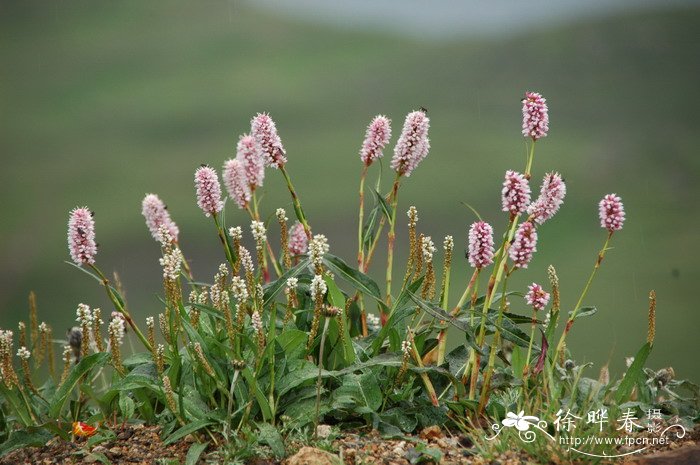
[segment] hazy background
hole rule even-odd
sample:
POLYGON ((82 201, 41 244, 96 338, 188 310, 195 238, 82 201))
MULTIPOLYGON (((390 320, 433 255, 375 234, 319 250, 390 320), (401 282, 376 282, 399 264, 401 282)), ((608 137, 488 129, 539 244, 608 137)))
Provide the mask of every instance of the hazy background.
MULTIPOLYGON (((578 321, 569 342, 579 362, 594 361, 591 377, 608 358, 617 373, 646 338, 647 292, 655 288, 659 297, 657 339, 650 363, 654 368, 673 365, 678 375, 700 380, 697 359, 700 316, 695 300, 700 273, 698 258, 700 143, 700 9, 688 2, 593 1, 589 2, 450 2, 386 1, 335 2, 266 0, 255 5, 237 2, 2 2, 0 6, 0 327, 13 327, 26 316, 27 292, 37 291, 41 318, 53 325, 58 336, 73 322, 78 302, 110 308, 101 287, 63 261, 69 258, 65 245, 67 212, 76 205, 87 205, 96 212, 100 267, 121 273, 130 306, 139 321, 162 310, 155 296, 160 292, 159 250, 144 226, 139 204, 146 191, 161 195, 181 229, 181 245, 197 276, 209 280, 223 258, 213 225, 195 205, 192 174, 201 162, 220 167, 257 111, 270 111, 288 152, 288 166, 314 230, 329 235, 333 252, 351 261, 355 254, 357 186, 361 166, 358 153, 366 125, 374 114, 385 113, 394 120, 395 141, 406 113, 423 105, 430 110, 432 152, 401 189, 400 213, 413 203, 420 210, 420 228, 441 244, 444 234, 453 234, 461 256, 473 215, 459 202, 470 202, 501 234, 506 221, 500 210, 499 194, 504 170, 524 167, 524 140, 520 134, 520 100, 525 90, 542 91, 550 105, 551 135, 538 144, 532 180, 536 191, 544 171, 561 170, 569 190, 562 212, 540 229, 539 249, 526 274, 516 275, 512 288, 522 290, 529 281, 546 282, 546 267, 552 262, 560 272, 565 309, 574 305, 606 234, 598 227, 597 202, 605 193, 616 192, 624 199, 629 219, 615 239, 586 303, 598 305, 599 315, 578 321)), ((281 205, 293 214, 280 174, 270 169, 265 180, 263 210, 268 215, 281 205)), ((454 263, 453 299, 462 291, 468 264, 461 258, 454 263)), ((228 222, 247 224, 247 217, 230 206, 228 222)), ((514 300, 514 311, 525 312, 522 302, 514 300)), ((394 273, 403 274, 402 253, 394 273)), ((384 272, 380 255, 373 271, 384 272)), ((398 240, 406 239, 402 219, 398 240)))

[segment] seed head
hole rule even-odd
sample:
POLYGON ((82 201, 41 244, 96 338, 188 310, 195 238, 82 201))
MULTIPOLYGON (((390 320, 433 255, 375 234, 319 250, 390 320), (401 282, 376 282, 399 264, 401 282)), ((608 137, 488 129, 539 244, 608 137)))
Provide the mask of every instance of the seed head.
POLYGON ((184 260, 182 253, 178 247, 174 247, 164 253, 164 255, 159 259, 159 263, 163 269, 163 277, 166 281, 175 282, 180 276, 182 264, 184 260))
POLYGON ((394 154, 391 163, 391 167, 400 175, 410 176, 412 172, 424 158, 428 155, 430 148, 430 142, 428 136, 430 120, 424 112, 419 110, 409 113, 406 117, 402 131, 394 150, 394 154))
POLYGON ((545 175, 541 186, 539 198, 527 208, 527 212, 537 224, 542 224, 556 214, 562 205, 566 192, 566 186, 560 174, 556 172, 550 172, 545 175))
POLYGON ((529 204, 531 191, 527 180, 524 175, 515 171, 508 170, 505 175, 502 191, 502 211, 508 212, 512 215, 518 215, 524 212, 529 204))
POLYGON ((468 259, 472 267, 481 269, 493 263, 494 250, 493 231, 492 227, 487 223, 483 221, 478 221, 471 225, 469 233, 468 259))
POLYGON ((602 228, 607 229, 610 233, 622 229, 625 219, 625 213, 623 204, 620 197, 613 193, 603 197, 599 204, 599 210, 600 224, 602 228))
POLYGON ((91 265, 95 263, 95 256, 97 253, 97 245, 95 241, 95 226, 91 211, 86 207, 77 207, 70 212, 68 227, 68 245, 71 257, 74 263, 80 266, 86 264, 91 265))
POLYGON ((164 226, 168 231, 173 240, 177 243, 179 234, 179 228, 171 218, 166 206, 162 200, 155 194, 147 194, 142 201, 142 215, 144 216, 146 224, 153 238, 158 242, 160 236, 159 229, 164 226))
POLYGON ((522 132, 523 136, 532 138, 533 142, 541 138, 546 137, 549 129, 548 109, 545 98, 543 98, 541 94, 533 92, 526 92, 523 100, 522 111, 523 118, 522 125, 522 132))
POLYGON ((263 328, 263 323, 260 315, 258 311, 256 310, 252 313, 251 320, 251 324, 255 332, 258 333, 262 332, 263 328))
POLYGON ((248 184, 252 190, 263 185, 265 170, 265 162, 261 147, 252 135, 243 134, 240 138, 237 144, 237 154, 236 158, 240 160, 244 168, 248 184))
POLYGON ((251 134, 256 140, 261 148, 266 166, 278 169, 287 163, 286 153, 277 132, 276 125, 268 113, 258 113, 251 121, 251 134))
POLYGON ((223 180, 229 195, 240 209, 246 208, 251 198, 251 191, 249 181, 246 174, 245 168, 241 159, 235 158, 226 161, 223 168, 223 180))
POLYGON ((509 256, 513 261, 516 268, 527 268, 530 261, 531 261, 533 254, 536 250, 537 238, 538 240, 537 232, 534 226, 531 222, 525 221, 518 227, 512 244, 509 250, 509 256))
POLYGON ((306 254, 308 247, 308 238, 306 234, 302 224, 297 221, 292 227, 290 231, 289 246, 289 252, 293 255, 301 255, 306 254))
POLYGON ((221 189, 217 174, 215 170, 208 166, 200 166, 195 173, 195 182, 198 206, 202 209, 206 216, 218 213, 223 209, 223 202, 221 199, 221 189))
POLYGON ((525 296, 525 299, 528 305, 532 306, 534 310, 543 310, 549 302, 550 294, 545 291, 539 284, 533 283, 528 287, 529 291, 525 296))
POLYGON ((383 150, 387 145, 391 137, 391 123, 390 119, 382 115, 377 115, 370 123, 367 128, 364 141, 360 152, 360 156, 363 163, 368 166, 374 161, 383 156, 383 150))

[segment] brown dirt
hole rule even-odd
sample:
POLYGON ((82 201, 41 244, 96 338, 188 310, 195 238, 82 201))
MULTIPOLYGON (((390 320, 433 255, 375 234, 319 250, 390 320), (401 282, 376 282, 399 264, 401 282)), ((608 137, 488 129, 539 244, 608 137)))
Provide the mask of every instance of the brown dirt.
MULTIPOLYGON (((441 462, 445 464, 484 465, 497 463, 501 465, 532 464, 537 462, 525 453, 514 448, 492 461, 476 456, 468 437, 451 435, 436 427, 430 427, 415 435, 408 435, 403 439, 384 439, 375 431, 366 433, 348 432, 332 443, 337 455, 309 447, 302 447, 297 454, 291 456, 282 463, 286 465, 326 465, 344 463, 348 465, 361 464, 409 465, 413 463, 428 463, 430 455, 442 457, 441 462)), ((84 440, 75 443, 54 439, 43 447, 18 450, 0 458, 0 465, 38 465, 100 463, 96 454, 101 454, 113 464, 156 464, 159 459, 172 459, 182 464, 192 441, 184 440, 166 447, 160 439, 159 428, 139 425, 127 425, 114 430, 117 437, 110 441, 99 444, 89 452, 84 440)), ((649 451, 649 455, 629 457, 625 463, 632 465, 680 465, 700 463, 700 428, 696 428, 682 440, 678 440, 665 448, 649 451)), ((270 465, 278 462, 267 459, 253 459, 249 463, 270 465)), ((211 459, 199 463, 217 463, 211 459)))

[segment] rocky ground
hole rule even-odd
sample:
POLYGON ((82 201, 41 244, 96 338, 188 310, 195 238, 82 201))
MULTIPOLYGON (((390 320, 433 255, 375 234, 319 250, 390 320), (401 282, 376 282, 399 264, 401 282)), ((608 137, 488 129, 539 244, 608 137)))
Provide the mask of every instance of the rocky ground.
MULTIPOLYGON (((448 434, 436 426, 423 430, 420 434, 402 439, 384 439, 376 432, 347 433, 332 442, 333 453, 316 448, 299 446, 295 453, 283 461, 281 465, 341 465, 366 464, 409 465, 421 463, 434 463, 476 465, 497 465, 534 464, 539 463, 523 452, 515 448, 494 459, 487 460, 476 455, 471 443, 466 436, 448 434)), ((124 425, 116 430, 114 439, 87 450, 84 443, 75 443, 54 439, 43 447, 20 449, 0 458, 0 465, 39 465, 97 463, 167 465, 183 463, 192 441, 185 440, 166 446, 160 439, 158 427, 151 427, 140 425, 124 425)), ((682 440, 678 440, 664 450, 658 449, 645 456, 631 456, 625 463, 637 465, 681 465, 700 464, 700 428, 696 429, 682 440)), ((249 462, 258 465, 279 464, 280 462, 270 459, 256 459, 249 462)), ((214 454, 200 460, 200 465, 217 463, 214 454)))

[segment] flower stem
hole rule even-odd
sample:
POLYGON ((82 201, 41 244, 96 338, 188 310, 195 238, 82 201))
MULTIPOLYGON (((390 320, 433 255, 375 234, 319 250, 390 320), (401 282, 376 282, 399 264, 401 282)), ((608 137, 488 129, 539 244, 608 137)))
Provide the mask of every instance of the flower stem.
POLYGON ((219 221, 217 213, 213 213, 212 216, 214 220, 217 230, 219 238, 224 248, 227 260, 232 268, 235 269, 234 262, 234 254, 231 250, 228 242, 226 238, 226 234, 222 226, 219 221))
POLYGON ((331 318, 326 317, 325 319, 321 337, 318 362, 318 375, 316 387, 316 400, 315 409, 314 432, 313 437, 316 441, 319 422, 320 410, 320 402, 322 382, 323 360, 326 336, 331 318))
POLYGON ((533 307, 531 327, 531 334, 529 342, 528 350, 522 375, 523 379, 526 377, 529 371, 530 359, 532 352, 533 343, 535 334, 536 326, 536 311, 533 307))
POLYGON ((393 254, 395 238, 395 232, 396 218, 398 199, 398 191, 400 184, 400 174, 397 173, 393 186, 392 193, 391 215, 390 228, 388 233, 387 256, 386 285, 386 302, 387 306, 391 307, 391 300, 392 302, 391 292, 393 265, 393 254))
POLYGON ((566 337, 569 332, 580 309, 584 299, 599 268, 603 260, 613 234, 613 232, 609 232, 602 248, 599 252, 592 271, 584 288, 576 304, 567 321, 564 331, 561 336, 557 345, 555 353, 557 357, 560 355, 563 350, 566 337))
POLYGON ((500 328, 502 323, 503 317, 507 302, 505 296, 507 287, 508 275, 506 277, 503 281, 502 292, 502 299, 499 308, 499 312, 496 325, 495 326, 495 332, 490 347, 488 364, 484 376, 482 386, 482 390, 479 402, 478 413, 482 413, 484 411, 489 395, 490 384, 495 364, 495 360, 500 340, 500 328))
POLYGON ((311 229, 307 221, 298 197, 293 185, 284 165, 280 165, 279 169, 283 176, 286 182, 289 191, 291 195, 296 216, 299 221, 302 225, 307 236, 309 240, 312 238, 311 229))
MULTIPOLYGON (((369 165, 364 164, 360 179, 359 196, 359 210, 358 233, 358 255, 357 259, 359 271, 363 271, 364 253, 363 235, 364 211, 364 185, 369 165)), ((368 335, 367 322, 367 317, 362 296, 359 296, 359 300, 361 323, 361 333, 364 338, 368 335)))
POLYGON ((147 339, 140 330, 127 310, 122 304, 119 298, 114 293, 109 281, 99 269, 94 265, 90 265, 90 266, 100 278, 105 289, 116 310, 121 313, 144 345, 147 350, 152 352, 153 349, 147 339))

